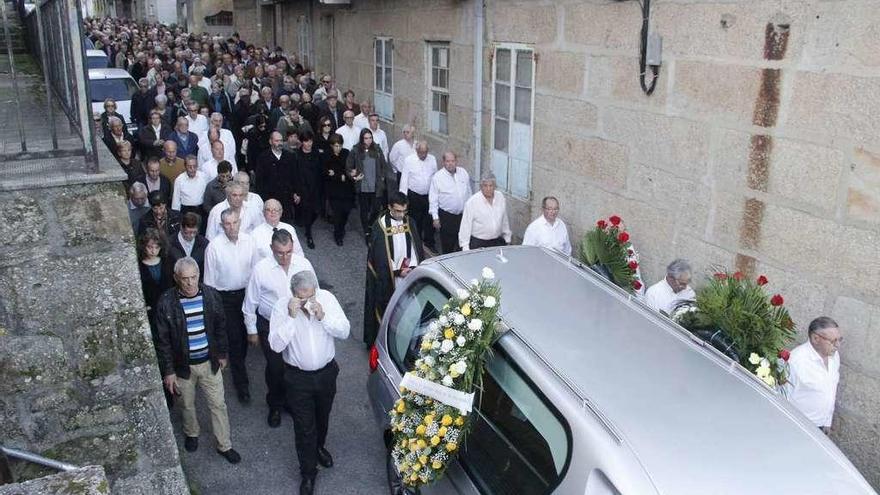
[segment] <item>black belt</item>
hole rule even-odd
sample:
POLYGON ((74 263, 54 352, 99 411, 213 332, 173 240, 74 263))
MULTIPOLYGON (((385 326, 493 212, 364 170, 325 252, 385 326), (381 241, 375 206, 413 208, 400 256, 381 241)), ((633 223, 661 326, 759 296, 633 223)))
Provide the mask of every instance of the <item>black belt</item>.
POLYGON ((245 292, 245 289, 241 289, 237 290, 229 290, 231 291, 218 290, 219 294, 237 295, 245 292))
POLYGON ((460 216, 464 213, 463 212, 455 213, 450 212, 441 208, 438 208, 438 212, 453 216, 460 216))
POLYGON ((321 368, 316 370, 303 370, 300 368, 290 364, 286 362, 284 364, 286 369, 287 369, 301 373, 310 374, 315 374, 321 372, 325 370, 335 363, 335 359, 331 359, 331 361, 321 368))

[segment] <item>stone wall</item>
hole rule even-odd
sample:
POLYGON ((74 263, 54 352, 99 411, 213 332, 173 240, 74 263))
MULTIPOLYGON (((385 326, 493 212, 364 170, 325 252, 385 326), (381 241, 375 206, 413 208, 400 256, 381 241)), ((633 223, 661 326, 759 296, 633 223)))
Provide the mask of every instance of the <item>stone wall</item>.
POLYGON ((47 476, 37 479, 15 484, 0 486, 0 495, 108 495, 110 491, 109 484, 102 466, 89 466, 78 469, 47 476))
MULTIPOLYGON (((102 464, 116 494, 188 494, 171 428, 141 294, 132 235, 121 185, 111 183, 76 185, 0 193, 0 439, 6 445, 77 465, 102 464)), ((27 464, 18 474, 20 479, 46 474, 27 464)))
MULTIPOLYGON (((537 55, 530 198, 509 200, 516 233, 540 212, 540 198, 552 194, 560 198, 563 216, 576 240, 602 216, 621 214, 642 256, 643 273, 650 282, 662 276, 665 264, 674 257, 688 257, 701 275, 718 265, 770 277, 770 290, 783 294, 802 335, 811 318, 825 313, 839 320, 848 339, 841 352, 843 367, 834 438, 875 486, 880 486, 880 328, 880 259, 875 255, 880 237, 880 107, 875 94, 880 87, 880 56, 875 48, 880 19, 876 2, 861 0, 726 0, 654 0, 651 16, 652 29, 663 36, 663 63, 654 95, 645 96, 638 83, 638 55, 641 14, 636 1, 584 0, 485 0, 482 164, 489 167, 492 55, 494 42, 529 44, 537 55)), ((450 136, 424 134, 436 152, 452 148, 469 169, 474 162, 471 103, 473 70, 473 0, 354 0, 350 8, 322 7, 312 1, 313 26, 323 16, 334 15, 336 38, 314 39, 314 43, 335 43, 335 60, 316 59, 316 67, 333 67, 341 88, 369 97, 373 89, 373 40, 376 35, 394 37, 395 121, 384 125, 391 141, 398 139, 404 122, 424 130, 427 102, 426 41, 448 41, 452 50, 450 136)), ((308 1, 284 3, 285 12, 302 14, 308 1)), ((298 51, 296 31, 285 36, 287 50, 298 51)))

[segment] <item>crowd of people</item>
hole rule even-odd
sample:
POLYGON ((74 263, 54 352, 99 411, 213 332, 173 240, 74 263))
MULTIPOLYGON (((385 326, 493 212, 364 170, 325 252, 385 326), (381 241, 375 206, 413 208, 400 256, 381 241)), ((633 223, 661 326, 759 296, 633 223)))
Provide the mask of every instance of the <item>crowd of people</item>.
MULTIPOLYGON (((139 129, 133 135, 111 99, 96 120, 107 146, 126 172, 129 213, 135 235, 142 286, 168 403, 181 403, 186 451, 198 449, 199 426, 195 413, 195 388, 202 390, 210 410, 217 451, 232 464, 242 459, 232 447, 220 369, 229 367, 238 401, 251 403, 250 381, 245 364, 248 347, 259 347, 264 355, 269 427, 279 427, 283 410, 293 415, 303 493, 313 493, 318 464, 328 468, 334 463, 325 443, 339 368, 334 359, 334 339, 347 339, 351 326, 337 299, 321 287, 296 231, 301 228, 308 250, 316 249, 313 225, 322 217, 332 225, 335 244, 344 245, 350 211, 356 208, 367 251, 363 340, 368 348, 373 344, 394 287, 430 254, 507 245, 513 240, 505 200, 491 173, 479 177, 479 191, 473 191, 469 174, 453 151, 442 152, 439 164, 426 141, 416 140, 416 128, 407 124, 392 146, 368 100, 357 101, 354 91, 340 93, 332 74, 323 74, 316 83, 309 70, 278 48, 255 47, 234 34, 229 39, 188 33, 157 24, 139 24, 119 19, 86 19, 85 32, 115 66, 129 71, 139 84, 131 103, 131 120, 139 129)), ((836 323, 826 317, 810 324, 810 340, 792 353, 792 382, 809 417, 824 429, 830 426, 839 367, 836 350, 842 340, 836 323)), ((570 256, 572 248, 557 198, 545 197, 541 213, 523 233, 523 244, 546 247, 570 256)), ((696 297, 690 286, 691 267, 684 259, 669 264, 666 277, 646 290, 647 305, 668 314, 677 301, 696 297)))

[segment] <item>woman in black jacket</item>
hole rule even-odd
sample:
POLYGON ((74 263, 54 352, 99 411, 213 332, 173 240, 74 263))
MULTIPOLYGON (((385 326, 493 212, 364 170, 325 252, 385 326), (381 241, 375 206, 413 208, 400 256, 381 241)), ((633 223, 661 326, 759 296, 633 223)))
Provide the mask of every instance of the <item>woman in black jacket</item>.
POLYGON ((354 182, 346 172, 345 165, 350 151, 344 149, 342 136, 334 133, 329 140, 330 152, 321 156, 325 195, 329 202, 332 213, 332 221, 334 228, 334 237, 337 245, 342 246, 349 214, 354 205, 355 194, 354 189, 354 182))
POLYGON ((156 325, 155 314, 156 304, 162 293, 173 286, 172 268, 166 255, 165 240, 158 230, 151 228, 147 228, 138 240, 137 255, 142 289, 153 339, 155 344, 156 338, 156 325))
POLYGON ((361 129, 359 143, 353 147, 346 161, 346 172, 354 182, 360 214, 360 219, 365 236, 368 240, 371 226, 381 208, 386 204, 386 190, 395 190, 396 178, 392 169, 388 165, 380 148, 374 143, 371 129, 361 129))
POLYGON ((296 153, 296 164, 294 170, 294 199, 296 224, 304 227, 308 247, 314 249, 315 245, 312 234, 312 228, 323 201, 323 192, 322 169, 318 152, 314 145, 315 137, 311 132, 307 131, 300 134, 299 138, 301 143, 300 149, 296 153))

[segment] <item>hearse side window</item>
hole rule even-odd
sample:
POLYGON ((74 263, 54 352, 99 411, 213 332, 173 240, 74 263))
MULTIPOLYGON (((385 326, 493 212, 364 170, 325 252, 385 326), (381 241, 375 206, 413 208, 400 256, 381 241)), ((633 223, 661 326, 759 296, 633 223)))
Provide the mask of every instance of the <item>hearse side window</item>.
POLYGON ((411 370, 418 355, 422 337, 427 330, 429 323, 438 317, 443 305, 448 301, 450 295, 434 283, 422 280, 412 285, 399 299, 389 322, 387 340, 389 353, 399 370, 403 372, 411 370))
POLYGON ((478 392, 474 427, 467 440, 460 457, 463 465, 482 494, 514 494, 518 495, 547 494, 553 491, 563 476, 569 452, 569 437, 560 415, 508 360, 507 355, 496 346, 493 356, 488 359, 483 377, 482 397, 478 392))

